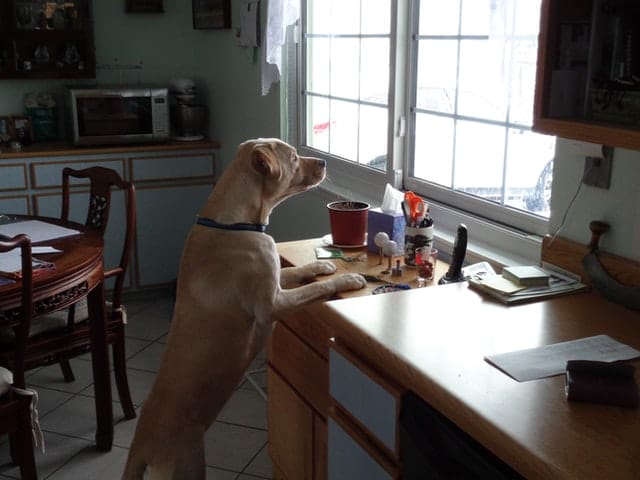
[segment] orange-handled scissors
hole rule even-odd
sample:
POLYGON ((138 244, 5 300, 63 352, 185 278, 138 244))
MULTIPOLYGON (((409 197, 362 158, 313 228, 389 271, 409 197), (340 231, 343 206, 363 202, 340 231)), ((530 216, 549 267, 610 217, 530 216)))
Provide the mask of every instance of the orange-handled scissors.
POLYGON ((411 191, 407 191, 404 196, 404 200, 407 206, 412 226, 417 226, 426 214, 426 206, 423 200, 417 195, 411 191))

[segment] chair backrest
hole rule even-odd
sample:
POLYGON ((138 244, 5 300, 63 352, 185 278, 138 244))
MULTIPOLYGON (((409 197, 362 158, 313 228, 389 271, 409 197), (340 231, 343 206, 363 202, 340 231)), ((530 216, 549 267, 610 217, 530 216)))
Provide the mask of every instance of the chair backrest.
POLYGON ((136 201, 134 185, 130 182, 123 180, 116 171, 103 167, 92 167, 81 170, 75 170, 68 167, 63 169, 62 196, 62 210, 61 219, 69 221, 70 199, 70 177, 90 179, 90 198, 85 225, 96 230, 100 235, 104 235, 108 223, 111 204, 111 193, 113 187, 125 191, 126 230, 119 264, 115 267, 105 266, 105 278, 115 277, 112 300, 114 308, 120 307, 122 290, 133 246, 136 224, 136 201))
POLYGON ((13 356, 13 363, 12 368, 14 376, 14 386, 25 389, 25 352, 30 329, 33 310, 33 280, 31 239, 26 234, 20 234, 6 241, 0 241, 0 252, 8 252, 17 248, 21 248, 21 275, 19 280, 21 284, 21 299, 20 308, 4 312, 3 318, 0 318, 0 322, 9 324, 14 330, 16 341, 13 356))

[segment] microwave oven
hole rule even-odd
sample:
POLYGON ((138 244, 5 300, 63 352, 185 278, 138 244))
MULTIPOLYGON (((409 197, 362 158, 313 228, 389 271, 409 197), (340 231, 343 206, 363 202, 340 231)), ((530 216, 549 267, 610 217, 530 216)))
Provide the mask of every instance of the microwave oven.
POLYGON ((106 145, 136 143, 159 142, 168 141, 170 132, 168 89, 163 87, 144 87, 70 86, 65 88, 65 103, 70 139, 74 145, 106 145))

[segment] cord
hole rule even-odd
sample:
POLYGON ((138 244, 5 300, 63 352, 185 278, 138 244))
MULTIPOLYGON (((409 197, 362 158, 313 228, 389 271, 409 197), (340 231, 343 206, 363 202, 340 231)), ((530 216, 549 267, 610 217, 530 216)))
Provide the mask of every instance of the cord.
POLYGON ((561 223, 552 236, 548 244, 547 243, 547 248, 553 243, 560 232, 565 225, 568 214, 571 209, 581 190, 584 181, 591 173, 597 166, 593 164, 584 172, 581 178, 577 189, 565 211, 563 215, 561 223))

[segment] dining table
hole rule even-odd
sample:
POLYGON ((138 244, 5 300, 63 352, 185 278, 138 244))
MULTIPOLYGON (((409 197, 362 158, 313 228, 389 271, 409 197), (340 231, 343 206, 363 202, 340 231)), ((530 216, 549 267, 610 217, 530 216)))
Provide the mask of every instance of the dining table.
MULTIPOLYGON (((4 215, 11 223, 35 220, 76 231, 70 235, 33 242, 33 247, 42 246, 53 247, 56 251, 52 253, 33 254, 33 258, 47 262, 48 267, 34 269, 33 284, 33 326, 44 315, 67 308, 86 297, 88 306, 93 380, 97 425, 95 437, 97 448, 104 451, 110 450, 113 442, 113 414, 107 338, 107 327, 105 306, 104 265, 103 257, 104 243, 102 236, 92 229, 81 224, 54 218, 22 215, 4 215)), ((0 287, 0 327, 10 326, 19 322, 21 307, 21 283, 19 279, 12 282, 4 282, 0 287)))

